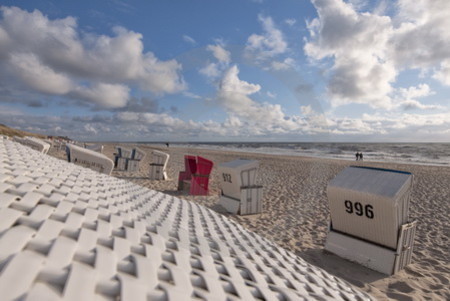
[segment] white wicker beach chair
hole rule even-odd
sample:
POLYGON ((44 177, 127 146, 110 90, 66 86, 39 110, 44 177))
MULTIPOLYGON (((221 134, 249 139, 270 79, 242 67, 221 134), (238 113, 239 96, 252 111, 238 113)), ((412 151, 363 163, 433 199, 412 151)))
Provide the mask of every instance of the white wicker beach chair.
POLYGON ((263 193, 263 187, 259 185, 256 185, 256 181, 259 165, 259 161, 251 160, 238 159, 233 161, 227 162, 220 164, 218 169, 220 176, 220 183, 222 192, 219 202, 228 212, 241 215, 262 213, 263 209, 262 195, 263 193))
POLYGON ((329 201, 331 218, 330 231, 327 237, 326 249, 340 256, 359 263, 385 274, 392 274, 404 268, 411 260, 413 243, 415 234, 416 222, 410 222, 408 217, 409 203, 413 179, 413 174, 406 172, 357 166, 353 166, 345 169, 340 173, 328 184, 327 193, 329 201))
POLYGON ((0 295, 3 300, 101 300, 275 300, 371 300, 370 296, 357 290, 346 283, 231 221, 225 217, 199 205, 164 194, 35 152, 14 142, 0 140, 0 295))
POLYGON ((27 146, 42 153, 46 154, 50 148, 50 144, 43 141, 37 138, 31 137, 23 137, 23 138, 15 136, 14 140, 19 143, 27 146))
POLYGON ((152 150, 152 163, 150 163, 150 174, 149 178, 152 180, 166 180, 168 179, 166 170, 170 155, 164 152, 156 150, 152 150))
POLYGON ((68 161, 72 163, 86 167, 99 172, 104 173, 110 175, 114 166, 114 162, 103 154, 71 144, 67 144, 66 147, 68 161))

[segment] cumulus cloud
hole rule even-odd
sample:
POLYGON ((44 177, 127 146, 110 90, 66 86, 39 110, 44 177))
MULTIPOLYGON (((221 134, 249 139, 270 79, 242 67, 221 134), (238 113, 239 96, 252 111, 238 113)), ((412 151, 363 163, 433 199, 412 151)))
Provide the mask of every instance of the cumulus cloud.
POLYGON ((229 65, 231 61, 231 54, 225 47, 222 42, 219 41, 216 45, 208 45, 205 49, 212 53, 217 62, 210 62, 204 67, 199 70, 200 73, 204 75, 210 79, 215 79, 219 77, 229 65))
POLYGON ((107 108, 111 109, 124 107, 127 103, 129 98, 129 87, 122 85, 116 85, 110 84, 100 83, 90 87, 77 87, 72 93, 72 97, 83 99, 89 102, 91 102, 102 108, 107 108))
POLYGON ((3 70, 11 70, 25 88, 46 94, 57 95, 81 95, 85 99, 93 100, 95 105, 111 108, 126 104, 125 97, 129 89, 124 87, 129 85, 155 93, 175 93, 185 89, 186 85, 180 74, 181 66, 176 60, 161 61, 152 52, 144 52, 141 34, 119 27, 113 29, 114 36, 98 35, 91 33, 84 33, 79 29, 75 18, 71 17, 51 20, 39 11, 28 12, 15 7, 1 7, 2 19, 0 19, 0 64, 3 70), (104 87, 111 87, 112 91, 102 101, 95 95, 99 92, 106 92, 104 87), (88 81, 93 87, 91 91, 87 91, 83 88, 88 81))
POLYGON ((55 72, 54 70, 45 65, 32 53, 12 53, 10 56, 10 65, 15 75, 31 88, 44 93, 58 95, 66 94, 73 89, 75 85, 69 77, 64 74, 55 72))
POLYGON ((240 124, 245 124, 243 131, 249 130, 255 135, 262 135, 270 133, 286 133, 295 130, 299 130, 304 122, 297 116, 286 116, 279 104, 261 103, 253 100, 250 96, 260 91, 262 87, 257 84, 253 84, 240 79, 238 66, 234 65, 225 72, 219 86, 217 97, 220 103, 233 118, 235 124, 239 118, 240 124))
POLYGON ((248 38, 245 49, 247 55, 253 56, 259 59, 267 59, 286 52, 288 45, 284 38, 283 33, 275 25, 271 17, 265 17, 259 14, 258 19, 262 25, 264 31, 263 35, 253 34, 248 38))
POLYGON ((398 13, 392 17, 377 15, 381 12, 378 6, 375 13, 357 11, 358 5, 353 5, 340 0, 313 0, 319 16, 306 24, 311 34, 304 47, 305 53, 312 59, 318 61, 331 58, 332 68, 329 74, 328 92, 332 105, 337 106, 350 103, 363 103, 375 108, 383 108, 388 109, 397 105, 392 97, 395 93, 393 86, 399 73, 404 70, 415 68, 435 70, 434 77, 445 84, 450 70, 447 64, 450 60, 450 33, 448 29, 450 25, 450 20, 447 13, 450 9, 450 2, 445 0, 431 1, 399 0, 397 3, 398 13))

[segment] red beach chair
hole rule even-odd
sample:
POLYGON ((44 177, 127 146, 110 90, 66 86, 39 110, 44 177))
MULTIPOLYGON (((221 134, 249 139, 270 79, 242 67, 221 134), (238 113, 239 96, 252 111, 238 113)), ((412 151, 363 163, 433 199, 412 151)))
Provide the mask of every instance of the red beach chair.
POLYGON ((192 178, 191 182, 190 193, 192 195, 208 195, 209 176, 211 172, 213 166, 213 162, 202 157, 198 156, 197 159, 197 172, 192 174, 192 178))
POLYGON ((184 188, 183 182, 186 181, 190 181, 193 173, 195 173, 197 169, 197 166, 196 157, 194 156, 185 155, 185 171, 181 171, 179 174, 178 183, 178 190, 183 190, 184 188))

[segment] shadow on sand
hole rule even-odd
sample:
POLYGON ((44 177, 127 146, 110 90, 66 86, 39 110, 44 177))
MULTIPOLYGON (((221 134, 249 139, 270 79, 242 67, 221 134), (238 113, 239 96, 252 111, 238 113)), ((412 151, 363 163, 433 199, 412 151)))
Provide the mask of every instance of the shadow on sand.
POLYGON ((358 287, 364 287, 367 283, 371 283, 390 276, 372 270, 360 265, 341 258, 323 249, 308 249, 308 250, 296 253, 306 261, 325 270, 332 275, 341 278, 358 287))

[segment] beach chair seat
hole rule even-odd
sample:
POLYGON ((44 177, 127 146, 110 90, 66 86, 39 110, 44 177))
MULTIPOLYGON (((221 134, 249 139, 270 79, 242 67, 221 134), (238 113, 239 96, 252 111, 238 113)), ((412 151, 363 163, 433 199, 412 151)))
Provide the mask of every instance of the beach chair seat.
POLYGON ((103 154, 72 144, 66 144, 66 150, 68 162, 83 166, 88 168, 99 172, 110 175, 114 166, 114 162, 103 154))
POLYGON ((251 160, 238 159, 233 161, 223 163, 219 165, 218 170, 220 176, 221 196, 218 203, 223 206, 228 212, 241 215, 262 213, 263 209, 262 194, 263 196, 263 187, 256 184, 257 175, 259 166, 259 161, 251 160))
POLYGON ((150 179, 153 180, 166 180, 168 179, 166 171, 167 166, 169 159, 169 154, 157 150, 153 150, 152 153, 152 163, 150 163, 150 179))

